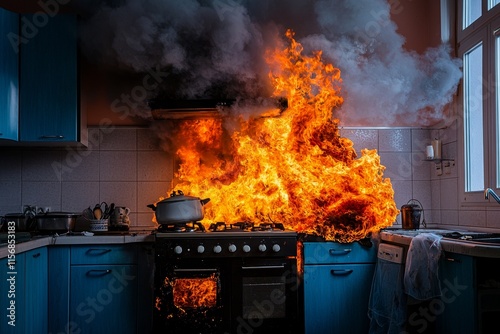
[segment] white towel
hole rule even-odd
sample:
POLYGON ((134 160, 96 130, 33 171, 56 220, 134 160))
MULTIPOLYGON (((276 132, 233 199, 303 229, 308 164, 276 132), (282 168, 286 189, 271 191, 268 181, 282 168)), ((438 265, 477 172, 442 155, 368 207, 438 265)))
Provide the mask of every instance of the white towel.
POLYGON ((440 242, 443 237, 432 233, 421 233, 413 238, 410 244, 406 260, 404 279, 404 286, 406 294, 418 300, 427 300, 441 296, 441 291, 438 270, 439 260, 442 254, 442 250, 440 242))

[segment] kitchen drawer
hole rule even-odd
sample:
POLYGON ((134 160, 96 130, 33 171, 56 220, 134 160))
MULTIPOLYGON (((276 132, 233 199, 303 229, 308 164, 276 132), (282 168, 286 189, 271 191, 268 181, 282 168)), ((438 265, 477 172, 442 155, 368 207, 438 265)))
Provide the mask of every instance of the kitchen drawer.
POLYGON ((303 246, 304 264, 325 264, 348 263, 375 263, 377 254, 375 244, 370 247, 361 245, 359 242, 347 243, 346 244, 334 242, 304 242, 303 246))
POLYGON ((71 265, 94 264, 137 264, 137 250, 135 246, 131 245, 89 245, 85 246, 71 246, 71 265))

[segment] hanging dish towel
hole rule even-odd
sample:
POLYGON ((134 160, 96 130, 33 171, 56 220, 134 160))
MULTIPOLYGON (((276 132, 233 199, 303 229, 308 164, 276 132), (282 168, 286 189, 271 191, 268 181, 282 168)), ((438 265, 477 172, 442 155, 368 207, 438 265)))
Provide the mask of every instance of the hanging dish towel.
POLYGON ((441 291, 438 270, 439 260, 442 254, 442 250, 440 242, 443 237, 432 233, 421 233, 412 239, 407 255, 404 278, 404 288, 407 295, 417 300, 427 300, 441 296, 441 291))

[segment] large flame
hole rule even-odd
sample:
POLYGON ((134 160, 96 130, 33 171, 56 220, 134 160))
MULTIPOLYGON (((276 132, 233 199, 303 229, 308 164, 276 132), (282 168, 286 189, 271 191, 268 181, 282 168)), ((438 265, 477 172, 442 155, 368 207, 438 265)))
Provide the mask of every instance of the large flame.
POLYGON ((183 121, 179 125, 178 139, 181 143, 177 150, 180 166, 176 174, 179 183, 174 187, 183 190, 185 194, 212 199, 205 209, 204 225, 219 221, 230 223, 239 221, 264 222, 280 222, 297 231, 318 234, 329 240, 347 242, 366 237, 370 233, 391 225, 398 213, 393 197, 394 193, 389 179, 383 177, 384 167, 376 150, 361 150, 361 157, 357 157, 351 140, 340 136, 337 119, 332 119, 332 111, 344 102, 340 94, 341 79, 340 70, 329 64, 323 64, 320 50, 311 56, 302 55, 303 48, 293 37, 293 32, 288 31, 286 35, 289 42, 287 47, 270 52, 267 58, 271 68, 270 79, 274 87, 274 97, 285 97, 288 101, 288 109, 281 113, 269 113, 248 119, 242 117, 183 121), (226 129, 228 125, 239 130, 229 133, 226 129))

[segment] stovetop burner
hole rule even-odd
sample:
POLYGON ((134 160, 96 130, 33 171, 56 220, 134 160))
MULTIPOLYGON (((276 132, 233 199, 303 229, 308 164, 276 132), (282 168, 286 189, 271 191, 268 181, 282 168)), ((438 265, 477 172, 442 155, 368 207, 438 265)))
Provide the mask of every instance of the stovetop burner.
POLYGON ((162 224, 160 225, 157 230, 158 232, 167 233, 172 232, 170 233, 203 232, 206 230, 201 222, 184 222, 186 223, 182 223, 162 224))
POLYGON ((212 223, 209 228, 209 231, 214 232, 230 232, 253 231, 284 231, 285 229, 283 223, 263 223, 256 225, 251 222, 244 221, 242 222, 237 222, 232 224, 228 224, 224 222, 212 223))
POLYGON ((157 229, 157 232, 166 233, 180 233, 203 232, 260 232, 262 231, 277 232, 286 230, 282 223, 268 222, 257 224, 246 221, 239 222, 231 223, 220 222, 212 223, 207 230, 201 222, 191 222, 175 223, 167 224, 169 223, 160 224, 157 229))

